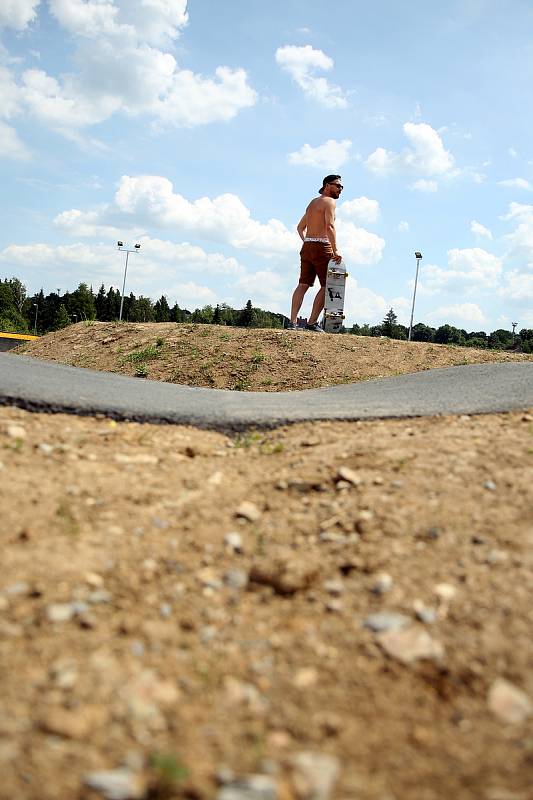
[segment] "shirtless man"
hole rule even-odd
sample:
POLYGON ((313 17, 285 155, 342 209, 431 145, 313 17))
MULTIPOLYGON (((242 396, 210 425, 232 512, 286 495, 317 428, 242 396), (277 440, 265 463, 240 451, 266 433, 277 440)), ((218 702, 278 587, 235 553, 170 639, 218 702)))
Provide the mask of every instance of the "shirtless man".
POLYGON ((317 275, 321 286, 314 300, 306 330, 317 332, 324 332, 318 322, 318 318, 324 306, 328 262, 332 259, 338 264, 342 258, 336 249, 335 212, 336 202, 343 188, 340 175, 329 175, 324 178, 322 188, 318 191, 321 196, 312 200, 297 227, 298 233, 303 242, 301 253, 301 268, 299 282, 292 296, 291 319, 286 328, 297 329, 296 320, 306 292, 314 283, 317 275))

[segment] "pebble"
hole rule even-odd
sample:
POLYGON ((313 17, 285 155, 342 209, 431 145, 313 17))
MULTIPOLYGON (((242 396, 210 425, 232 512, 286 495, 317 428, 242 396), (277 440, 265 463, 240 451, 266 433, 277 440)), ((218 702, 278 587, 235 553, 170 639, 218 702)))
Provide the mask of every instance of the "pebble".
POLYGON ((319 541, 329 543, 345 543, 348 539, 347 535, 341 533, 330 531, 324 531, 319 534, 319 541))
POLYGON ((243 518, 251 522, 255 522, 259 520, 261 516, 261 512, 258 508, 254 503, 247 501, 243 501, 240 505, 235 512, 236 516, 243 518))
POLYGON ((231 569, 226 571, 223 578, 225 584, 231 588, 239 590, 247 587, 249 579, 248 573, 246 571, 238 569, 231 569))
POLYGON ((331 800, 340 772, 340 761, 335 757, 328 754, 306 751, 295 754, 290 760, 291 775, 293 787, 299 800, 331 800))
POLYGON ((226 547, 230 552, 237 553, 243 553, 243 541, 241 536, 238 532, 232 531, 226 534, 224 538, 224 543, 226 547))
POLYGON ((293 684, 296 688, 303 689, 310 688, 318 683, 319 675, 318 670, 313 667, 307 667, 299 670, 295 675, 293 680, 293 684))
POLYGON ((358 473, 346 466, 341 466, 337 472, 337 479, 345 481, 349 483, 353 486, 360 486, 363 482, 363 480, 358 473))
POLYGON ((441 601, 445 602, 449 602, 455 598, 457 594, 457 590, 455 586, 445 583, 441 583, 436 585, 435 584, 433 591, 441 601))
POLYGON ((486 558, 486 563, 491 566, 501 564, 507 561, 509 557, 507 552, 503 550, 499 549, 492 549, 488 554, 486 558))
POLYGON ((379 633, 377 637, 378 643, 388 655, 405 664, 410 664, 418 660, 433 660, 438 661, 444 656, 444 649, 441 643, 430 636, 426 631, 413 627, 401 630, 389 630, 379 633))
POLYGON ((483 488, 484 488, 490 491, 495 491, 497 488, 496 484, 491 480, 488 480, 483 483, 483 488))
POLYGON ((344 607, 342 600, 338 598, 330 598, 325 604, 325 610, 331 613, 341 613, 344 607))
POLYGON ((278 793, 277 782, 275 778, 264 775, 252 775, 239 778, 227 784, 220 788, 216 796, 216 800, 278 800, 278 793))
POLYGON ((89 593, 88 598, 87 597, 89 603, 94 604, 101 604, 110 603, 112 599, 112 595, 108 590, 100 589, 89 593))
POLYGON ((334 595, 341 595, 344 591, 344 584, 341 580, 337 579, 333 579, 324 582, 323 587, 325 591, 329 594, 334 595))
POLYGON ((13 584, 5 589, 5 594, 7 595, 14 596, 28 594, 30 590, 29 584, 25 582, 18 582, 13 584))
POLYGON ((145 779, 138 773, 126 767, 116 769, 90 773, 85 776, 84 781, 85 785, 101 794, 107 800, 142 800, 146 795, 147 787, 145 779))
POLYGON ((70 603, 58 603, 50 604, 46 609, 47 618, 52 622, 62 622, 69 621, 77 615, 85 613, 88 609, 87 604, 79 601, 75 601, 70 603))
POLYGON ((250 573, 250 581, 258 584, 270 586, 280 595, 291 595, 308 588, 315 582, 320 573, 320 562, 309 557, 301 558, 296 557, 293 550, 281 551, 276 555, 258 560, 253 564, 250 573))
POLYGON ((146 465, 156 465, 160 462, 158 456, 147 454, 134 454, 130 455, 119 453, 114 454, 114 460, 118 463, 128 465, 128 464, 139 465, 139 464, 146 465))
POLYGON ((376 576, 374 582, 371 588, 371 592, 377 595, 382 595, 388 592, 392 589, 393 583, 393 579, 389 574, 385 573, 381 573, 376 576))
POLYGON ((413 603, 413 608, 416 616, 419 620, 425 624, 433 624, 437 621, 438 615, 436 609, 430 608, 425 606, 423 602, 419 600, 415 600, 413 603))
POLYGON ((21 426, 17 425, 9 425, 6 430, 6 433, 9 438, 18 439, 25 439, 27 434, 25 428, 21 426))
POLYGON ((515 724, 523 722, 533 714, 533 704, 528 696, 520 689, 510 682, 502 678, 498 678, 492 684, 489 691, 488 703, 491 711, 504 722, 510 724, 515 724))
POLYGON ((167 603, 162 603, 159 607, 159 612, 161 617, 164 618, 168 618, 171 616, 172 612, 172 607, 167 603))
POLYGON ((210 567, 206 567, 201 569, 197 572, 196 576, 199 581, 204 587, 216 590, 218 590, 222 587, 222 583, 219 577, 214 568, 210 567))
POLYGON ((383 611, 370 615, 363 620, 363 626, 377 633, 385 631, 397 631, 404 627, 410 623, 410 618, 400 613, 383 611))
POLYGON ((51 455, 54 451, 54 446, 43 442, 38 445, 37 448, 38 451, 47 456, 51 455))

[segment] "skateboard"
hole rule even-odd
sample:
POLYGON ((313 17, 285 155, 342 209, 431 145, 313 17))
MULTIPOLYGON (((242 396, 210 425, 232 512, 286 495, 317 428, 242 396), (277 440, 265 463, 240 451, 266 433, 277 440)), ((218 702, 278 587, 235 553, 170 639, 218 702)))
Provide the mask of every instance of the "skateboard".
POLYGON ((330 333, 336 333, 340 332, 345 316, 343 312, 344 306, 346 279, 348 275, 343 261, 337 264, 334 260, 330 260, 327 271, 327 276, 325 290, 325 298, 323 324, 324 331, 330 333))

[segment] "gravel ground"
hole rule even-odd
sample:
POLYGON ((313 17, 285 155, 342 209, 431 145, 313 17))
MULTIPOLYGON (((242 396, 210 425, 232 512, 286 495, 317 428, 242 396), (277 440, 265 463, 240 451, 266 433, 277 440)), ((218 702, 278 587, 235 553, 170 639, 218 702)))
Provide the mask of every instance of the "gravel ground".
POLYGON ((2 799, 61 800, 65 798, 191 798, 209 800, 530 800, 533 768, 533 662, 531 594, 533 571, 532 411, 477 417, 305 424, 233 438, 200 430, 31 413, 0 407, 0 532, 3 554, 0 596, 0 758, 2 799))

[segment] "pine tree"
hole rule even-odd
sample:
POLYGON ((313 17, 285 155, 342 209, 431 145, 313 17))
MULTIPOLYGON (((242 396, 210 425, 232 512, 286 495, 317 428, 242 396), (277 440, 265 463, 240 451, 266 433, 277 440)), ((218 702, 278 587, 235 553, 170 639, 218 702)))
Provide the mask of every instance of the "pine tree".
POLYGON ((252 305, 251 300, 248 300, 245 307, 241 312, 239 316, 238 325, 242 327, 252 327, 254 320, 254 314, 252 305))
POLYGON ((397 325, 397 316, 392 308, 390 308, 385 317, 382 323, 382 334, 391 338, 393 338, 395 333, 395 328, 397 325))
POLYGON ((54 330, 58 330, 66 327, 72 323, 69 317, 68 313, 64 304, 60 304, 59 309, 56 314, 54 320, 54 330))

